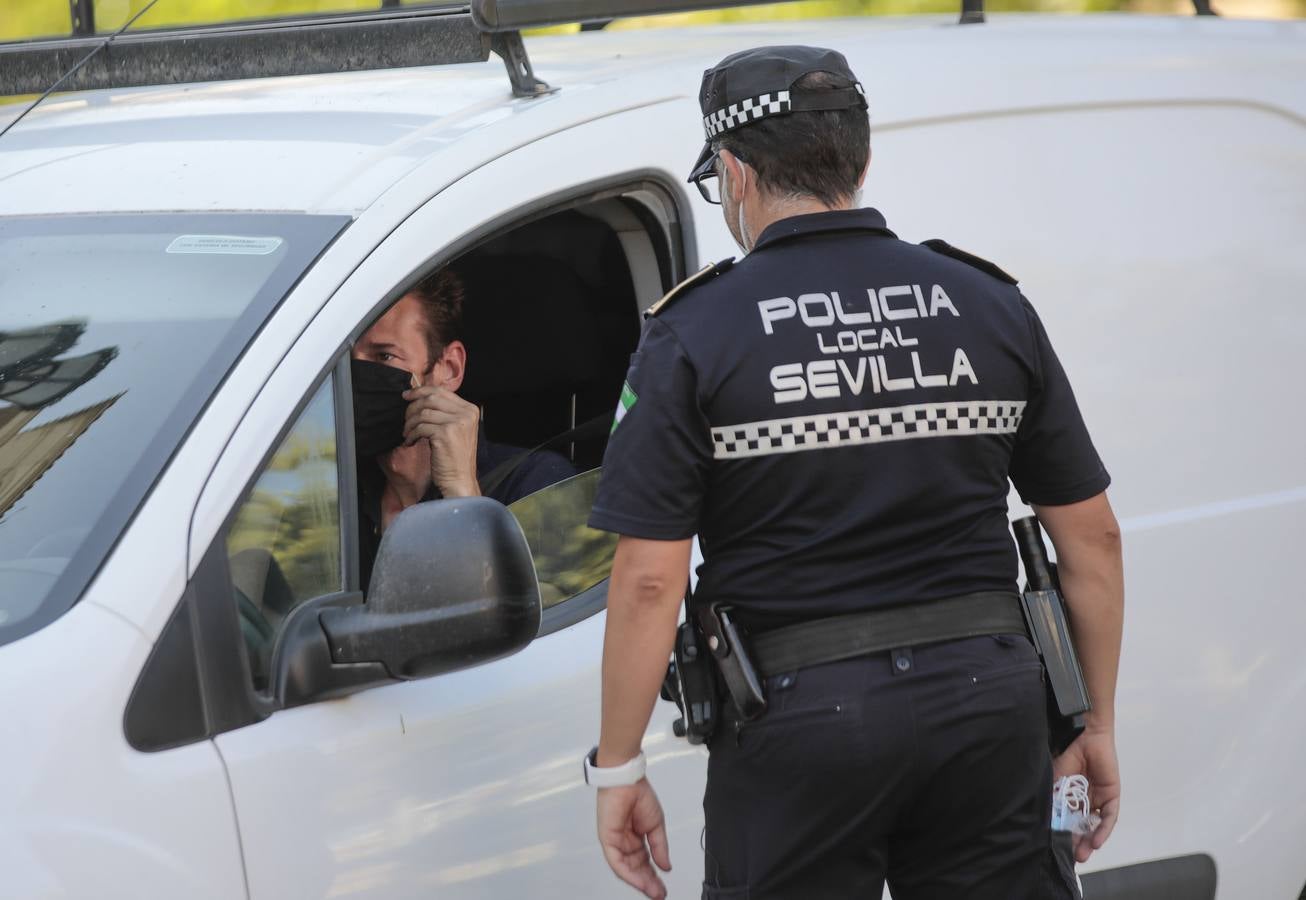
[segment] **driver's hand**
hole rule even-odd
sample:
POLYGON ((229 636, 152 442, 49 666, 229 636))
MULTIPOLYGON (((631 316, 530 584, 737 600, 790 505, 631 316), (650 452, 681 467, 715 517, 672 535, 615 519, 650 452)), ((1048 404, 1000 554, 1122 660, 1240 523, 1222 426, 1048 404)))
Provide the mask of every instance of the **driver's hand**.
POLYGON ((410 446, 422 440, 428 441, 430 448, 432 481, 445 498, 479 496, 480 492, 476 476, 476 454, 479 425, 479 408, 444 387, 422 386, 405 392, 403 396, 409 402, 404 429, 405 446, 410 446))

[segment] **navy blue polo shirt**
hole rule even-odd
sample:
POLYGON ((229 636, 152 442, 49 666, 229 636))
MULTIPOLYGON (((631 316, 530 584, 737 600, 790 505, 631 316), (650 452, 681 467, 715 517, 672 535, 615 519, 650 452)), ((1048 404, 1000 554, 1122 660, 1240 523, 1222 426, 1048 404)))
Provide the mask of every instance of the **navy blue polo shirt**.
POLYGON ((993 266, 897 239, 876 210, 862 209, 791 217, 768 226, 744 260, 690 288, 647 322, 632 361, 589 524, 597 528, 641 538, 672 540, 698 535, 703 552, 697 596, 734 604, 742 621, 757 626, 1015 586, 1017 555, 1007 520, 1009 478, 1028 504, 1061 505, 1088 499, 1106 489, 1110 479, 1090 439, 1067 378, 1036 312, 1005 273, 993 266))

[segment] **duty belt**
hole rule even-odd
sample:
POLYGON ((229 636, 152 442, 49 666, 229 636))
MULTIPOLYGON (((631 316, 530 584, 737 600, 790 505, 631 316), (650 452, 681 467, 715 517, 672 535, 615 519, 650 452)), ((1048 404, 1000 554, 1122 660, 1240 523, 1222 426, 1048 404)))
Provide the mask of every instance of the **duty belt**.
POLYGON ((1028 634, 1019 594, 1012 592, 990 591, 973 593, 939 600, 916 602, 895 607, 829 617, 775 629, 756 635, 749 641, 755 666, 763 677, 883 651, 993 634, 1028 634))

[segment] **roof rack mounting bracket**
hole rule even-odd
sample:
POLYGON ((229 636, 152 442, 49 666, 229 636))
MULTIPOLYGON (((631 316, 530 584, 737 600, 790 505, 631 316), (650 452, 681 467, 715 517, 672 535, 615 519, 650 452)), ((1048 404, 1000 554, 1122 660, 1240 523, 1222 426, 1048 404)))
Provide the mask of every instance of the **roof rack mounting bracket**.
POLYGON ((559 90, 536 78, 519 31, 498 32, 492 35, 491 49, 503 59, 507 69, 514 97, 533 98, 555 93, 559 90))
POLYGON ((95 36, 96 30, 93 0, 69 0, 72 34, 76 36, 95 36))

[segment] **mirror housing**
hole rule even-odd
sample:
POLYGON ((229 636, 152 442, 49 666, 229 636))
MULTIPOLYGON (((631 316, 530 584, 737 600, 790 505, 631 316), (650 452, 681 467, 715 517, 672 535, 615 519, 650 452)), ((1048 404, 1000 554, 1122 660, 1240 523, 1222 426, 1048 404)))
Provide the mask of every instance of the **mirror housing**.
POLYGON ((402 511, 385 531, 378 552, 365 605, 321 610, 320 619, 335 664, 381 663, 394 679, 414 679, 447 673, 510 655, 527 646, 540 630, 541 600, 534 564, 525 538, 513 515, 502 505, 488 498, 477 497, 422 502, 402 511))
POLYGON ((320 614, 328 608, 362 608, 363 600, 362 592, 344 592, 314 598, 293 608, 280 627, 277 639, 271 653, 269 684, 276 709, 283 709, 347 695, 376 685, 394 681, 381 663, 339 665, 334 662, 326 633, 320 622, 320 614))

